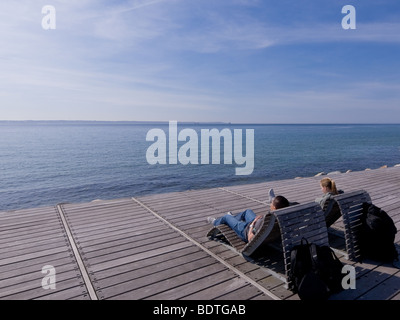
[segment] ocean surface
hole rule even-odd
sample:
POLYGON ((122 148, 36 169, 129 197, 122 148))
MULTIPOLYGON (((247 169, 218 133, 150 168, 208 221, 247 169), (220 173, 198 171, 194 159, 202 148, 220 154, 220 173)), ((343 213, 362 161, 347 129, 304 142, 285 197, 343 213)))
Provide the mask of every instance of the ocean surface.
MULTIPOLYGON (((400 125, 274 125, 178 123, 177 132, 187 128, 198 133, 197 140, 199 164, 180 164, 180 157, 177 164, 169 164, 169 123, 103 122, 65 122, 61 121, 39 122, 16 122, 0 121, 0 211, 51 205, 64 202, 80 203, 100 199, 115 199, 157 193, 243 184, 299 177, 309 177, 321 172, 373 169, 384 165, 393 166, 400 163, 400 125), (246 129, 254 129, 254 169, 250 175, 235 175, 235 169, 243 166, 231 156, 232 164, 224 164, 224 149, 222 144, 219 164, 201 164, 201 129, 231 132, 235 147, 240 144, 235 142, 234 130, 243 130, 242 155, 246 154, 246 129), (146 136, 149 131, 157 128, 166 133, 167 164, 150 164, 146 155, 150 146, 163 140, 146 141, 146 136)), ((186 144, 188 140, 176 142, 178 152, 186 144)), ((153 152, 155 158, 163 154, 153 152)), ((197 146, 193 138, 191 146, 197 146)))

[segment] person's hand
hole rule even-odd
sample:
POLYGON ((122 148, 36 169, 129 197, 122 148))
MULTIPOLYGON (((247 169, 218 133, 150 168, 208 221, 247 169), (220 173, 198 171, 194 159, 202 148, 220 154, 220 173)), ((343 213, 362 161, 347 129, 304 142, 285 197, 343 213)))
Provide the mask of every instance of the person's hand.
POLYGON ((250 227, 248 233, 248 242, 250 242, 254 236, 253 229, 256 221, 262 218, 262 216, 256 216, 256 217, 250 225, 250 227))

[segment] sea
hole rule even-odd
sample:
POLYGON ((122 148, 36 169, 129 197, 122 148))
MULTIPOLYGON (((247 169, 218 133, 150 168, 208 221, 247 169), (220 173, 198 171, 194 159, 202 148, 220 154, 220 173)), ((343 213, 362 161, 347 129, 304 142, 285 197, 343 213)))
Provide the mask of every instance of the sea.
POLYGON ((186 140, 178 141, 171 133, 171 122, 110 122, 88 121, 0 121, 0 211, 6 211, 68 203, 89 202, 98 199, 115 199, 161 193, 227 186, 313 176, 321 172, 356 171, 400 164, 400 124, 242 124, 220 123, 176 123, 177 134, 191 132, 186 140), (202 130, 231 134, 232 144, 226 143, 227 149, 223 137, 219 146, 220 158, 213 159, 211 140, 207 154, 201 134, 202 130), (237 154, 247 158, 246 166, 253 163, 249 174, 239 175, 236 169, 244 166, 237 154), (198 156, 198 161, 181 161, 189 156, 198 156), (201 161, 202 153, 209 155, 209 163, 201 161), (153 163, 155 159, 166 159, 166 163, 153 163), (174 152, 170 156, 170 149, 182 157, 173 159, 174 152), (158 134, 153 139, 149 139, 149 131, 158 134), (252 141, 246 139, 251 131, 254 135, 252 141), (243 143, 238 142, 239 132, 243 143))

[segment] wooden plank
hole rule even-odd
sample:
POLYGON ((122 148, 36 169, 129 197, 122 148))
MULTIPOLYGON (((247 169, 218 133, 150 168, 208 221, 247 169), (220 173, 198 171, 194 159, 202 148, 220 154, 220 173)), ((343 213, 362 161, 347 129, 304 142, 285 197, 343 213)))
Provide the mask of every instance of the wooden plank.
POLYGON ((48 249, 44 249, 36 252, 28 253, 11 257, 9 258, 1 259, 0 262, 0 266, 5 266, 13 263, 25 261, 45 256, 51 256, 58 253, 68 251, 69 249, 65 247, 55 247, 57 248, 48 249))
POLYGON ((244 287, 243 287, 228 293, 224 293, 214 299, 218 300, 222 300, 226 301, 233 300, 238 300, 238 298, 243 301, 244 300, 251 300, 255 299, 262 300, 271 300, 271 298, 258 291, 255 291, 253 287, 248 285, 244 287))
MULTIPOLYGON (((386 266, 376 266, 372 261, 371 267, 366 270, 360 277, 357 271, 356 288, 357 289, 353 290, 349 289, 337 294, 332 297, 333 300, 339 299, 343 300, 362 299, 375 299, 378 295, 380 300, 390 299, 395 293, 394 291, 390 290, 386 290, 386 286, 380 285, 383 283, 390 283, 397 278, 392 276, 398 271, 398 269, 385 267, 386 266)), ((366 262, 362 263, 366 265, 366 262)), ((367 265, 363 266, 367 268, 367 265)))
MULTIPOLYGON (((12 276, 5 277, 2 275, 1 285, 2 289, 9 287, 16 286, 23 286, 26 282, 36 281, 38 284, 43 279, 43 275, 41 272, 41 265, 34 267, 33 272, 21 274, 22 273, 16 273, 12 276)), ((65 264, 53 266, 56 268, 56 275, 65 273, 73 271, 76 276, 76 267, 69 263, 65 263, 65 264)), ((4 294, 5 290, 2 290, 1 294, 4 294)), ((66 262, 70 262, 69 260, 66 262)))
POLYGON ((121 265, 134 262, 135 261, 155 256, 168 252, 170 252, 191 246, 191 244, 186 242, 178 242, 178 243, 160 248, 152 250, 147 250, 143 252, 129 255, 127 256, 111 260, 106 260, 102 262, 95 264, 90 264, 90 270, 93 272, 106 269, 115 267, 121 265))
MULTIPOLYGON (((135 288, 159 280, 173 277, 177 275, 182 274, 195 269, 215 264, 217 262, 212 258, 203 254, 203 256, 192 260, 187 258, 183 261, 179 259, 175 259, 159 264, 147 266, 146 268, 137 268, 136 265, 134 270, 128 272, 116 274, 103 279, 98 279, 97 276, 96 285, 97 288, 102 288, 103 293, 107 287, 118 286, 119 284, 128 282, 132 283, 131 287, 135 288)), ((107 291, 113 292, 114 288, 107 291)))
POLYGON ((0 259, 0 295, 1 299, 34 299, 46 296, 50 294, 67 296, 72 295, 85 300, 87 294, 86 287, 82 284, 81 277, 76 261, 72 255, 71 249, 59 215, 54 207, 43 207, 45 208, 27 209, 11 212, 4 212, 0 214, 0 239, 2 245, 0 259), (44 265, 50 265, 55 268, 56 276, 56 290, 44 290, 41 281, 45 275, 41 272, 44 265), (77 288, 79 288, 79 294, 77 294, 77 288))
POLYGON ((399 271, 393 274, 383 281, 380 282, 376 287, 357 298, 360 300, 384 300, 382 299, 388 300, 392 299, 397 296, 400 292, 400 284, 399 271))
POLYGON ((129 281, 124 283, 113 293, 117 295, 109 296, 110 297, 105 296, 105 299, 110 298, 121 300, 122 299, 141 299, 148 298, 157 293, 169 290, 172 288, 177 291, 180 291, 180 286, 196 280, 201 279, 222 271, 226 272, 227 271, 226 267, 220 264, 216 263, 215 265, 211 265, 204 268, 198 269, 181 274, 177 275, 173 278, 169 278, 157 279, 157 281, 153 282, 154 278, 148 279, 144 279, 151 282, 146 281, 147 285, 138 287, 132 285, 129 281))
MULTIPOLYGON (((36 277, 38 273, 41 273, 42 267, 49 264, 49 256, 45 256, 33 260, 29 260, 12 264, 5 265, 4 267, 0 267, 0 279, 2 280, 1 284, 6 283, 7 279, 14 278, 20 276, 26 276, 29 280, 29 277, 36 277)), ((53 255, 51 257, 51 264, 57 269, 69 264, 70 268, 76 268, 76 264, 71 264, 71 255, 64 252, 59 254, 53 255)))
POLYGON ((96 281, 129 272, 134 272, 140 269, 146 269, 147 267, 155 265, 161 267, 165 265, 166 267, 168 266, 182 263, 186 261, 190 261, 202 258, 202 257, 206 256, 205 253, 198 248, 190 246, 188 247, 173 251, 166 252, 162 254, 150 257, 145 257, 140 260, 136 260, 130 263, 123 264, 112 268, 100 270, 96 272, 96 281))
POLYGON ((247 283, 242 279, 238 278, 234 278, 222 283, 216 283, 211 287, 202 290, 186 296, 185 299, 192 300, 213 300, 233 291, 236 291, 243 288, 247 286, 247 283))
POLYGON ((176 233, 170 231, 166 232, 165 231, 158 236, 154 236, 153 238, 149 239, 142 237, 136 237, 132 238, 124 239, 124 243, 119 242, 115 243, 111 243, 105 242, 99 247, 94 250, 93 246, 89 247, 91 250, 82 249, 84 253, 86 259, 96 258, 98 257, 107 256, 107 259, 113 259, 117 258, 122 255, 130 254, 130 252, 142 252, 146 250, 151 250, 155 248, 158 248, 172 244, 179 243, 183 238, 178 237, 176 233))
MULTIPOLYGON (((42 274, 38 273, 36 279, 32 279, 28 281, 21 282, 11 285, 2 287, 0 295, 1 298, 12 299, 20 297, 25 298, 30 297, 30 295, 34 295, 31 297, 37 297, 48 294, 52 290, 47 290, 43 289, 41 284, 42 280, 42 274)), ((62 272, 60 273, 56 272, 56 290, 58 286, 58 291, 62 290, 66 287, 63 281, 72 280, 68 282, 69 287, 74 287, 78 286, 82 288, 85 286, 83 284, 77 276, 76 270, 69 270, 71 271, 62 272)))
MULTIPOLYGON (((207 293, 205 293, 205 290, 212 290, 216 285, 222 284, 224 287, 228 281, 232 280, 233 275, 225 270, 209 275, 203 278, 198 279, 179 286, 179 289, 173 288, 153 295, 145 299, 158 300, 178 300, 176 299, 187 300, 187 299, 194 300, 198 299, 201 300, 210 300, 210 297, 206 297, 207 293)), ((229 289, 225 288, 224 292, 230 292, 229 289)), ((255 290, 253 286, 253 290, 255 290)))
POLYGON ((87 300, 88 295, 86 289, 85 285, 77 286, 76 283, 76 278, 72 278, 61 281, 57 281, 56 286, 57 290, 45 290, 34 283, 31 287, 17 288, 13 294, 6 296, 1 299, 8 300, 19 300, 36 299, 40 298, 45 299, 47 295, 50 295, 66 297, 72 294, 74 296, 79 295, 81 300, 87 300))
MULTIPOLYGON (((229 211, 238 212, 251 208, 258 214, 264 214, 268 211, 267 198, 268 188, 274 188, 276 194, 282 194, 292 201, 303 203, 309 202, 320 196, 319 180, 323 177, 309 177, 218 188, 150 195, 138 198, 150 211, 128 199, 122 199, 63 205, 67 210, 66 221, 89 274, 90 280, 98 291, 99 296, 110 298, 174 298, 222 299, 227 297, 234 299, 264 299, 269 297, 257 289, 263 288, 281 299, 299 299, 286 289, 283 282, 271 274, 284 272, 282 253, 270 248, 264 248, 257 258, 250 263, 225 246, 215 242, 210 242, 205 235, 210 226, 205 223, 205 217, 222 215, 229 211), (189 237, 184 237, 170 227, 169 223, 189 237), (226 263, 225 265, 211 257, 211 253, 226 263), (139 283, 145 292, 135 287, 133 283, 139 283), (196 270, 187 268, 199 262, 196 270), (163 221, 154 215, 151 210, 164 219, 163 221), (249 283, 244 279, 249 279, 258 286, 249 283), (151 275, 146 275, 145 270, 150 270, 151 275)), ((69 277, 76 273, 76 263, 67 242, 60 218, 53 207, 0 212, 0 293, 4 298, 29 299, 89 299, 86 288, 81 288, 81 280, 69 277), (51 261, 59 273, 60 287, 55 291, 44 291, 36 284, 41 278, 40 268, 51 261), (53 244, 47 245, 51 239, 53 244)), ((333 175, 337 185, 346 192, 364 189, 370 194, 372 201, 388 212, 398 226, 400 226, 400 167, 333 175)), ((334 299, 400 299, 398 288, 398 270, 378 263, 370 262, 356 265, 358 292, 345 291, 337 295, 334 299)), ((353 206, 349 200, 345 205, 351 212, 348 222, 352 229, 357 228, 360 206, 353 206)), ((303 217, 299 220, 288 214, 287 225, 298 224, 299 228, 313 222, 303 217)), ((334 223, 334 228, 344 228, 343 219, 334 223)), ((296 240, 296 232, 282 237, 296 240)), ((398 246, 400 238, 399 233, 395 238, 398 246)), ((316 223, 314 233, 321 225, 316 223)))
MULTIPOLYGON (((169 285, 174 285, 176 280, 180 285, 184 285, 183 281, 193 281, 186 274, 198 268, 208 269, 223 266, 202 252, 202 257, 197 256, 192 253, 199 253, 199 249, 167 226, 147 211, 131 201, 117 203, 118 211, 115 206, 107 206, 106 210, 98 203, 95 207, 85 206, 82 211, 80 207, 75 207, 70 217, 68 206, 63 206, 75 236, 79 241, 80 250, 95 286, 97 293, 101 299, 105 299, 124 296, 140 287, 147 288, 158 282, 170 277, 169 285), (109 216, 107 209, 113 210, 111 225, 107 223, 107 232, 101 232, 104 225, 105 219, 100 219, 97 225, 96 220, 82 219, 83 215, 88 214, 92 217, 101 208, 100 215, 109 216), (126 211, 134 218, 128 220, 133 221, 140 219, 143 223, 132 223, 122 224, 114 221, 120 221, 120 215, 126 218, 126 211), (142 237, 147 234, 143 229, 144 224, 151 227, 147 230, 158 230, 159 236, 151 233, 152 237, 142 237), (178 256, 171 259, 168 254, 176 254, 185 250, 184 260, 178 256), (154 260, 163 261, 163 263, 149 264, 150 259, 154 260), (191 256, 196 258, 192 262, 186 260, 191 256), (83 228, 82 222, 87 223, 83 228), (131 266, 131 270, 126 269, 131 266)), ((154 288, 153 294, 160 292, 154 288)))

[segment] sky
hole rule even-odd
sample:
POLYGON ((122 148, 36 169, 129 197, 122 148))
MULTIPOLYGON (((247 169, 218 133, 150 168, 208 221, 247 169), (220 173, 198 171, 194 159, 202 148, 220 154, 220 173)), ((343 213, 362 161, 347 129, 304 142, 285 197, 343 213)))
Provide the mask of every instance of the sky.
POLYGON ((400 123, 400 0, 290 0, 71 0, 2 0, 0 4, 0 120, 71 120, 221 122, 244 123, 400 123), (345 5, 353 5, 356 19, 346 20, 350 11, 341 12, 345 5), (50 21, 49 11, 41 11, 46 4, 54 8, 55 14, 50 21), (355 21, 355 29, 344 29, 342 23, 343 18, 348 23, 355 21), (43 28, 50 22, 55 21, 55 28, 43 28))

